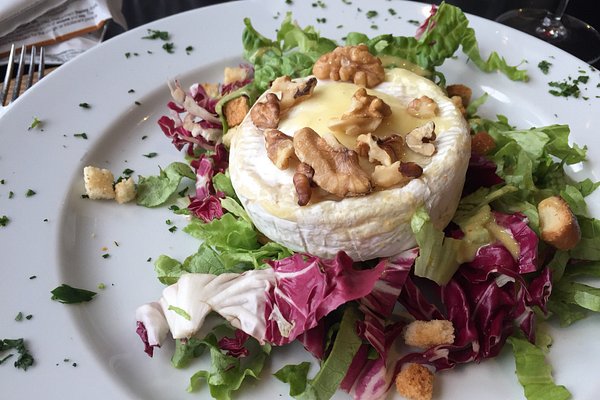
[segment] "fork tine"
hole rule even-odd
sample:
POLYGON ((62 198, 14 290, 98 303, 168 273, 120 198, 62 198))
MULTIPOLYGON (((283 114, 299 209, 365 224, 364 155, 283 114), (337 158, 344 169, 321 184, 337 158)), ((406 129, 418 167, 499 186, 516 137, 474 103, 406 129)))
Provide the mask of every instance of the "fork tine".
POLYGON ((15 100, 19 95, 20 91, 20 87, 23 74, 24 67, 25 61, 24 63, 26 49, 25 45, 22 45, 21 49, 21 53, 19 59, 16 78, 15 79, 15 84, 13 88, 13 94, 12 92, 11 102, 15 100))
POLYGON ((44 47, 41 47, 40 50, 40 54, 38 70, 38 81, 42 79, 44 77, 45 63, 45 51, 44 47))
POLYGON ((5 77, 0 95, 0 106, 3 106, 6 100, 8 92, 10 81, 12 77, 12 70, 14 62, 15 47, 13 43, 9 55, 9 57, 5 77))
POLYGON ((35 66, 36 49, 35 45, 31 47, 31 52, 29 65, 28 76, 25 88, 24 90, 28 89, 32 86, 33 82, 35 66))

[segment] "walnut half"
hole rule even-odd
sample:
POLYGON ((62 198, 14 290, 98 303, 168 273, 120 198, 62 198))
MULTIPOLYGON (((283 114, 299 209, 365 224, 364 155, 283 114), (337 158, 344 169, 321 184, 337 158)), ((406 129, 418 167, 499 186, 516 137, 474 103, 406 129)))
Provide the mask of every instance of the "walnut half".
POLYGON ((342 132, 348 135, 355 136, 375 131, 382 121, 384 117, 390 116, 392 112, 390 106, 378 97, 367 94, 366 88, 360 88, 353 95, 350 109, 342 115, 341 119, 330 124, 329 127, 333 132, 342 132))
POLYGON ((370 133, 361 135, 357 139, 356 150, 360 157, 368 157, 369 162, 373 163, 377 162, 383 165, 388 166, 394 162, 401 158, 404 141, 402 137, 398 135, 392 135, 383 139, 375 137, 370 133))
POLYGON ((313 77, 301 82, 293 82, 289 76, 283 76, 274 80, 271 85, 271 91, 274 93, 279 94, 281 113, 299 102, 309 98, 312 94, 317 83, 317 79, 313 77))
POLYGON ((433 121, 430 121, 425 124, 412 130, 412 131, 407 134, 405 139, 408 147, 415 152, 425 156, 431 156, 435 153, 436 149, 432 142, 436 139, 435 129, 435 125, 433 121))
POLYGON ((356 196, 366 194, 371 191, 371 185, 369 177, 360 167, 357 152, 344 148, 334 148, 309 127, 300 129, 296 132, 293 139, 294 149, 299 160, 313 168, 314 172, 313 181, 320 187, 330 193, 340 197, 356 196))
POLYGON ((299 163, 295 171, 293 178, 293 182, 298 198, 298 206, 305 206, 309 202, 312 195, 312 190, 311 186, 314 173, 314 169, 309 165, 305 163, 299 163))
POLYGON ((288 168, 290 160, 295 156, 292 138, 280 131, 275 129, 268 129, 264 131, 265 145, 269 159, 280 169, 284 170, 288 168))
POLYGON ((322 55, 316 62, 313 67, 313 74, 320 79, 329 79, 337 81, 353 82, 358 85, 370 88, 375 86, 382 82, 385 78, 385 72, 380 59, 372 55, 365 44, 361 44, 357 46, 349 46, 339 47, 329 53, 322 55))
POLYGON ((275 94, 271 93, 267 93, 264 100, 255 104, 250 113, 251 118, 255 126, 261 129, 273 128, 277 128, 280 120, 280 109, 279 100, 275 94))

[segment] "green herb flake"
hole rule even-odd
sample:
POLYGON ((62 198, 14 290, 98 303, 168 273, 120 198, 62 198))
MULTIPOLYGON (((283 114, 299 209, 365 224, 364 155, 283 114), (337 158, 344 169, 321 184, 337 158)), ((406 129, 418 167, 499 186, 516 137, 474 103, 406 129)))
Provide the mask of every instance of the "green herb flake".
POLYGON ((193 50, 194 50, 193 46, 189 45, 191 46, 187 46, 185 49, 186 54, 189 55, 190 55, 193 50))
POLYGON ((326 23, 327 21, 327 19, 323 17, 324 18, 316 18, 317 23, 326 23))
POLYGON ((34 317, 32 316, 34 315, 30 314, 25 317, 27 320, 30 320, 34 317))
POLYGON ((21 312, 19 312, 15 317, 15 321, 22 321, 23 317, 23 313, 21 312))
POLYGON ((134 89, 130 89, 129 88, 128 93, 135 93, 135 90, 134 89))
POLYGON ((97 286, 97 288, 101 290, 106 288, 106 285, 103 283, 99 283, 97 286))
POLYGON ((6 215, 2 215, 4 216, 0 217, 0 227, 5 227, 10 221, 10 220, 6 215))
POLYGON ((374 24, 373 23, 370 27, 371 29, 376 30, 378 29, 378 25, 374 24))
POLYGON ((393 16, 397 15, 397 11, 396 13, 395 9, 389 8, 388 10, 389 14, 393 16))
POLYGON ((560 97, 573 97, 578 98, 580 95, 580 90, 577 81, 573 81, 570 77, 560 82, 554 81, 549 82, 548 85, 554 89, 549 90, 549 93, 555 96, 560 97))
POLYGON ((178 307, 171 305, 168 308, 168 310, 174 311, 176 313, 181 316, 185 319, 189 321, 191 320, 191 316, 184 310, 178 307))
POLYGON ((370 19, 375 18, 378 14, 378 12, 374 10, 370 10, 366 12, 366 17, 370 19))
POLYGON ((141 140, 143 140, 147 139, 147 137, 149 136, 145 135, 143 136, 142 136, 141 140))
POLYGON ((125 175, 129 176, 134 173, 134 170, 127 168, 124 170, 123 170, 122 174, 125 175))
POLYGON ((353 3, 349 0, 342 0, 343 3, 347 5, 351 5, 353 3))
POLYGON ((83 199, 88 199, 89 197, 90 196, 86 194, 82 194, 81 197, 83 199))
POLYGON ((172 206, 168 207, 169 210, 174 211, 179 211, 180 209, 181 208, 176 205, 170 205, 172 206))
POLYGON ((28 189, 26 193, 25 192, 26 197, 31 197, 37 194, 34 190, 30 189, 28 189))
POLYGON ((84 132, 76 134, 73 135, 74 137, 83 139, 87 140, 88 138, 87 134, 84 132))
POLYGON ((155 152, 149 152, 151 153, 143 154, 143 156, 149 158, 153 158, 157 156, 159 154, 155 152))
POLYGON ((130 58, 131 54, 130 52, 127 52, 124 54, 126 58, 130 58))
POLYGON ((548 74, 549 73, 549 69, 552 65, 553 64, 549 62, 544 60, 538 63, 538 67, 544 74, 548 74))
POLYGON ((14 193, 13 191, 9 191, 8 198, 11 199, 14 197, 14 193))
POLYGON ((66 284, 63 284, 51 291, 52 295, 51 299, 56 300, 64 304, 73 304, 92 301, 91 300, 97 293, 87 290, 83 289, 75 288, 66 284))
POLYGON ((318 0, 320 1, 318 1, 314 3, 312 3, 312 7, 326 8, 326 4, 322 1, 318 0))
POLYGON ((293 3, 293 1, 291 0, 285 0, 285 4, 290 5, 294 4, 293 3))
POLYGON ((31 280, 35 279, 38 277, 35 275, 33 275, 28 278, 31 280))
POLYGON ((406 21, 409 23, 417 26, 421 25, 420 24, 420 21, 411 19, 410 19, 406 21))
POLYGON ((110 254, 108 253, 104 253, 106 254, 102 254, 102 258, 106 259, 110 257, 110 254))
POLYGON ((589 80, 589 76, 585 75, 580 75, 576 80, 576 82, 581 82, 579 83, 587 84, 589 80))
POLYGON ((173 233, 177 231, 177 226, 173 226, 167 230, 169 230, 169 232, 173 233))
POLYGON ((144 39, 154 40, 159 39, 165 41, 169 40, 170 39, 170 35, 168 31, 164 31, 149 29, 147 29, 148 33, 148 35, 141 38, 144 39))
MULTIPOLYGON (((26 347, 24 339, 20 338, 21 339, 6 339, 0 340, 0 352, 12 350, 16 350, 19 355, 18 359, 13 364, 15 368, 26 370, 34 364, 34 359, 26 347)), ((11 358, 15 354, 10 354, 0 360, 0 364, 3 364, 7 359, 11 358)))
POLYGON ((172 54, 174 53, 174 43, 170 42, 166 42, 168 43, 164 43, 162 47, 167 53, 172 54))
POLYGON ((142 103, 138 101, 134 101, 134 104, 138 106, 142 105, 140 104, 142 103))
POLYGON ((147 262, 151 262, 152 261, 152 257, 150 257, 145 261, 147 262))
POLYGON ((79 107, 86 109, 90 109, 91 108, 90 104, 86 102, 83 102, 79 104, 79 107))
POLYGON ((37 117, 34 116, 32 122, 28 128, 28 130, 30 130, 41 127, 41 126, 43 122, 37 117))
POLYGON ((0 184, 4 185, 5 183, 5 179, 1 179, 0 182, 0 184))

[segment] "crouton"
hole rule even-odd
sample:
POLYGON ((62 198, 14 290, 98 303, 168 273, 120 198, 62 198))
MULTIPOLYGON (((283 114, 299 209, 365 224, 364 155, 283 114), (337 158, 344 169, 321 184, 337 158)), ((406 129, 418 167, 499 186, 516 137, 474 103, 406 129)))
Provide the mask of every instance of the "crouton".
POLYGON ((400 395, 410 400, 428 400, 432 399, 433 391, 433 373, 423 365, 411 363, 406 365, 396 377, 395 381, 396 389, 400 395))
POLYGON ((466 115, 466 109, 464 105, 460 96, 453 96, 449 98, 456 107, 460 113, 464 116, 466 115))
POLYGON ((242 81, 247 79, 248 70, 240 67, 225 67, 224 71, 224 75, 223 84, 227 85, 228 84, 238 81, 242 81))
POLYGON ((427 348, 442 344, 452 344, 455 338, 454 333, 454 328, 451 322, 447 320, 432 320, 430 321, 414 321, 405 327, 404 336, 404 340, 407 345, 423 348, 427 348))
POLYGON ((114 177, 111 171, 91 166, 86 166, 84 169, 84 181, 86 193, 90 199, 115 199, 115 192, 113 186, 114 177))
POLYGON ((134 182, 131 177, 124 180, 122 180, 115 185, 115 197, 116 201, 120 204, 126 203, 133 200, 136 196, 136 190, 134 182))
POLYGON ((575 247, 581 239, 581 231, 577 219, 570 209, 568 204, 560 196, 552 196, 541 201, 538 205, 541 235, 542 240, 555 247, 560 250, 569 250, 575 247))
POLYGON ((223 108, 223 112, 229 127, 233 127, 239 125, 243 120, 249 110, 248 100, 245 96, 241 96, 227 102, 223 108))
POLYGON ((446 88, 448 96, 451 98, 455 96, 460 96, 463 107, 467 107, 471 101, 472 91, 469 87, 461 84, 454 84, 452 85, 448 85, 446 88))
POLYGON ((495 149, 496 145, 495 141, 491 135, 484 131, 480 131, 471 137, 471 148, 473 153, 481 155, 485 155, 494 149, 495 149))
POLYGON ((220 89, 218 84, 214 83, 203 83, 202 86, 206 92, 208 96, 214 98, 218 98, 220 95, 220 89))

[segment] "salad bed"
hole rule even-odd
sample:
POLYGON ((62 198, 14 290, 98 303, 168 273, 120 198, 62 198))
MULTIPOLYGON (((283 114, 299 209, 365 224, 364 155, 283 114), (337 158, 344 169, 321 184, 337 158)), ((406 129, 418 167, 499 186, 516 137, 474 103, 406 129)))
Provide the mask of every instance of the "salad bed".
MULTIPOLYGON (((192 216, 186 232, 203 241, 198 251, 182 262, 163 255, 154 264, 160 281, 174 285, 185 272, 214 275, 271 270, 279 291, 267 292, 267 304, 283 311, 286 320, 296 322, 291 334, 283 337, 276 321, 267 321, 266 337, 254 338, 247 333, 222 324, 204 337, 178 341, 172 364, 182 368, 207 348, 214 368, 194 374, 189 385, 191 390, 206 381, 214 398, 229 398, 248 376, 258 377, 273 345, 282 345, 298 338, 320 362, 319 372, 310 380, 308 363, 286 366, 274 375, 290 385, 290 395, 301 398, 328 398, 339 388, 351 392, 357 398, 378 398, 387 392, 394 376, 406 362, 425 363, 439 370, 496 356, 508 341, 513 346, 518 374, 528 399, 548 398, 550 391, 558 398, 569 398, 568 390, 554 384, 543 354, 550 341, 540 328, 550 316, 558 318, 563 325, 569 325, 592 311, 599 311, 597 289, 579 282, 582 276, 598 276, 598 239, 594 235, 598 221, 586 216, 585 199, 598 185, 590 180, 575 183, 564 174, 564 165, 585 161, 585 149, 568 143, 569 127, 562 125, 516 130, 503 115, 493 121, 477 117, 477 107, 485 101, 485 96, 470 104, 467 115, 473 133, 485 131, 494 138, 495 148, 485 155, 472 154, 464 195, 452 225, 443 232, 433 229, 426 212, 418 212, 411 221, 419 247, 390 258, 355 264, 341 252, 334 260, 322 260, 313 256, 296 254, 276 243, 264 241, 239 203, 227 174, 227 150, 215 133, 229 127, 209 117, 200 122, 203 134, 195 136, 178 122, 178 115, 190 111, 172 102, 169 107, 176 115, 159 120, 160 126, 176 147, 187 152, 189 163, 173 163, 156 177, 141 178, 138 184, 138 204, 154 207, 169 202, 184 177, 195 181, 196 192, 187 207, 174 212, 192 216), (449 260, 468 220, 480 212, 492 213, 498 224, 509 231, 521 246, 517 261, 504 246, 496 242, 481 248, 473 261, 458 266, 442 261, 449 260), (570 251, 557 250, 538 239, 540 230, 537 203, 550 195, 560 195, 577 216, 583 237, 578 245, 570 251), (447 319, 453 323, 457 338, 452 345, 435 346, 425 351, 395 354, 393 345, 409 319, 403 314, 392 313, 400 305, 416 320, 447 319), (439 285, 424 277, 435 279, 457 267, 450 280, 439 285), (308 282, 316 282, 312 290, 307 292, 308 282)), ((334 41, 320 37, 313 28, 299 28, 287 16, 275 41, 260 35, 247 20, 243 41, 252 78, 222 87, 219 95, 211 98, 201 85, 195 85, 189 94, 207 114, 220 113, 223 103, 244 94, 253 102, 275 77, 286 75, 297 77, 309 75, 316 58, 338 46, 334 41)), ((474 34, 461 10, 443 3, 414 37, 377 36, 371 39, 360 33, 349 33, 345 44, 367 43, 373 54, 403 58, 431 72, 431 78, 443 86, 446 80, 436 69, 460 47, 484 71, 500 70, 513 79, 526 80, 527 72, 508 65, 495 52, 485 61, 479 54, 474 34)), ((146 342, 149 355, 158 343, 155 327, 140 323, 137 330, 146 342)), ((189 316, 185 309, 174 310, 184 321, 189 316)), ((241 286, 239 296, 248 296, 247 287, 241 286)))

